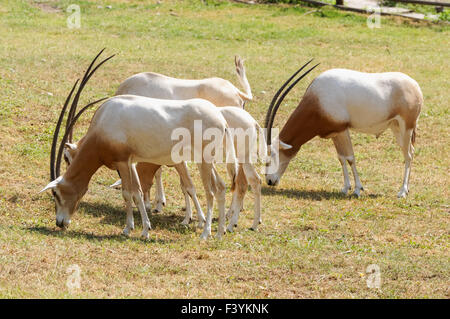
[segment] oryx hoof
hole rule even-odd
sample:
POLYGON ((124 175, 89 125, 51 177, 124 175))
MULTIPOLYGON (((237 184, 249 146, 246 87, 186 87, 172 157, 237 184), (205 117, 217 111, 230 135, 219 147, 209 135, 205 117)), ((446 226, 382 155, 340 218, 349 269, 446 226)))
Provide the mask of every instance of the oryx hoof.
POLYGON ((358 198, 362 197, 361 196, 361 191, 365 190, 361 187, 362 188, 356 188, 354 192, 353 191, 353 195, 357 197, 358 198))
POLYGON ((184 225, 189 225, 192 220, 193 219, 189 217, 188 219, 188 217, 184 219, 181 224, 184 225))
POLYGON ((349 190, 352 188, 350 187, 345 187, 341 189, 341 193, 345 195, 347 195, 349 190))
POLYGON ((399 199, 402 198, 406 198, 408 194, 408 190, 402 189, 398 194, 397 196, 399 199))
POLYGON ((200 237, 201 240, 207 240, 209 236, 209 233, 207 232, 203 232, 200 237))

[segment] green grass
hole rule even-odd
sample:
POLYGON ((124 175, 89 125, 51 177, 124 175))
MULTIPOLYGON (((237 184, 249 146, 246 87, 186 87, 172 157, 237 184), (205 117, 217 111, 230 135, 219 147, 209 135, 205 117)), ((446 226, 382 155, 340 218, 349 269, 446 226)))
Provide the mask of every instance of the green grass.
MULTIPOLYGON (((449 28, 446 24, 417 23, 397 18, 383 18, 380 30, 366 27, 366 16, 325 8, 312 12, 307 6, 261 5, 250 6, 218 1, 165 1, 161 4, 138 1, 70 1, 47 2, 60 12, 47 12, 32 1, 1 1, 0 6, 0 183, 0 297, 118 297, 211 298, 215 297, 294 298, 304 297, 379 298, 449 298, 449 161, 449 88, 448 84, 449 28), (340 195, 342 173, 331 141, 316 139, 305 145, 291 164, 277 189, 263 187, 263 224, 257 233, 248 230, 252 222, 252 193, 247 197, 237 230, 220 241, 199 242, 200 229, 181 226, 183 200, 177 177, 170 168, 163 173, 168 202, 164 213, 150 216, 153 228, 149 242, 139 240, 140 220, 136 212, 136 229, 129 239, 120 235, 126 221, 121 194, 106 187, 116 179, 116 173, 103 168, 94 177, 69 229, 63 233, 55 227, 54 204, 50 194, 37 194, 49 180, 48 167, 51 136, 61 106, 76 78, 80 77, 94 55, 103 47, 117 55, 95 74, 82 96, 82 103, 113 94, 120 82, 136 72, 152 71, 183 78, 224 77, 237 85, 232 59, 236 53, 245 58, 247 73, 255 98, 248 106, 249 111, 261 124, 273 93, 298 66, 312 57, 322 64, 290 93, 277 116, 275 125, 281 127, 298 102, 310 81, 322 71, 336 67, 372 72, 402 71, 418 81, 424 94, 425 105, 421 115, 410 184, 411 192, 407 200, 397 200, 396 195, 402 179, 403 159, 389 131, 378 138, 352 133, 357 163, 365 191, 360 199, 340 195), (72 3, 79 3, 82 12, 81 29, 68 30, 65 8, 72 3), (371 264, 381 266, 382 289, 368 289, 366 267, 371 264), (67 267, 74 264, 81 268, 81 290, 67 290, 67 267)), ((76 138, 83 136, 93 112, 89 110, 76 128, 76 138)), ((196 185, 201 186, 197 170, 191 169, 196 185)), ((203 190, 198 186, 199 200, 205 206, 203 190)))

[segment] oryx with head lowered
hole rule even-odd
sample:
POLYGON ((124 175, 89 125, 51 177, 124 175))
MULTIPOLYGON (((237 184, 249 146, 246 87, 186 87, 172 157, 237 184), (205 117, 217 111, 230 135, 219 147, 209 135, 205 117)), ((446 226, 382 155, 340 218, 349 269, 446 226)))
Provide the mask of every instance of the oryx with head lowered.
MULTIPOLYGON (((270 147, 272 161, 279 160, 277 172, 266 174, 267 184, 273 186, 278 184, 289 163, 299 151, 302 145, 317 136, 324 138, 332 138, 343 170, 344 184, 343 193, 347 193, 351 187, 346 162, 350 164, 355 182, 354 194, 358 196, 363 188, 356 169, 355 159, 350 138, 349 130, 371 134, 379 135, 388 128, 392 130, 403 153, 405 164, 403 183, 397 197, 406 197, 409 190, 408 185, 418 118, 423 104, 423 95, 417 82, 410 77, 400 72, 374 73, 367 73, 344 69, 332 69, 322 73, 312 81, 296 109, 292 113, 276 138, 279 148, 270 147)), ((271 144, 271 130, 277 110, 286 95, 302 77, 312 70, 315 66, 310 69, 292 84, 283 92, 285 88, 290 82, 310 61, 298 71, 279 89, 271 103, 266 116, 266 126, 268 130, 267 143, 271 144)))
MULTIPOLYGON (((73 214, 86 191, 92 175, 103 165, 120 173, 122 180, 122 193, 126 203, 127 221, 124 233, 128 234, 134 227, 132 205, 134 200, 140 212, 143 226, 142 237, 148 238, 151 226, 142 197, 142 190, 136 170, 136 162, 152 162, 152 170, 147 174, 153 178, 154 173, 162 165, 180 165, 172 158, 172 149, 176 141, 171 140, 172 132, 178 128, 186 128, 194 137, 194 121, 201 120, 203 129, 215 130, 221 136, 216 136, 224 145, 227 155, 227 169, 234 186, 238 168, 233 143, 225 143, 226 139, 231 140, 226 121, 215 105, 203 99, 177 100, 164 100, 132 95, 119 95, 104 101, 94 114, 87 132, 77 145, 76 153, 64 174, 59 176, 63 149, 79 116, 93 103, 87 105, 75 115, 79 97, 86 83, 99 66, 112 57, 107 58, 93 69, 92 68, 102 50, 91 63, 83 78, 70 108, 65 132, 57 154, 56 149, 57 140, 64 115, 78 82, 76 82, 66 100, 57 123, 52 144, 50 171, 51 182, 41 191, 51 190, 56 202, 56 224, 65 229, 70 223, 73 214)), ((214 158, 204 150, 210 143, 202 138, 200 143, 191 142, 188 146, 194 158, 195 153, 203 155, 199 168, 207 199, 207 218, 201 238, 206 238, 210 235, 214 194, 219 205, 219 228, 216 236, 221 237, 225 230, 225 182, 215 173, 218 186, 213 188, 211 184, 214 158)))

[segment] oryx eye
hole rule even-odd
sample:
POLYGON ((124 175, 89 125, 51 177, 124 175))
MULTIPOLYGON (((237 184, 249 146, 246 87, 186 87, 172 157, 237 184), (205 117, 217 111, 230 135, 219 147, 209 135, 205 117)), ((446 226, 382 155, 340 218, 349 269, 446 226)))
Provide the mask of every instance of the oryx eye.
POLYGON ((53 190, 52 189, 52 194, 54 197, 57 203, 60 204, 61 202, 58 194, 53 190))

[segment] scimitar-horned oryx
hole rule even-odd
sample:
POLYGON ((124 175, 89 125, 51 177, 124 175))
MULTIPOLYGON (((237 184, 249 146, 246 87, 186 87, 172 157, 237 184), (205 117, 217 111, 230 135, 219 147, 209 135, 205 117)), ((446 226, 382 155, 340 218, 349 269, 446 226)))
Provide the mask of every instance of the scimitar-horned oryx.
POLYGON ((324 72, 314 79, 307 89, 297 108, 293 111, 277 137, 280 147, 276 149, 270 146, 271 140, 271 130, 277 110, 286 95, 300 79, 294 81, 279 98, 281 93, 290 82, 310 61, 285 82, 274 97, 266 114, 266 125, 268 132, 267 141, 273 162, 275 158, 279 158, 278 170, 274 173, 266 174, 266 183, 273 186, 278 184, 289 163, 299 151, 301 146, 316 136, 323 138, 332 138, 343 170, 344 184, 343 193, 347 193, 351 187, 346 162, 350 164, 355 180, 355 193, 358 197, 363 188, 357 172, 349 130, 371 134, 379 135, 388 128, 392 130, 403 153, 405 164, 403 183, 398 194, 399 198, 407 196, 409 190, 408 186, 410 171, 414 150, 413 145, 415 141, 417 122, 423 103, 423 95, 417 82, 410 77, 400 72, 374 73, 366 73, 343 69, 332 69, 324 72))

